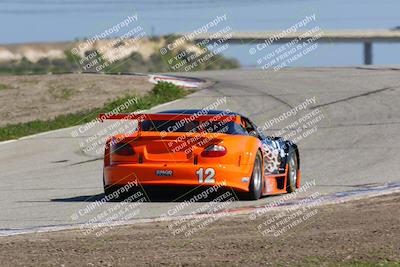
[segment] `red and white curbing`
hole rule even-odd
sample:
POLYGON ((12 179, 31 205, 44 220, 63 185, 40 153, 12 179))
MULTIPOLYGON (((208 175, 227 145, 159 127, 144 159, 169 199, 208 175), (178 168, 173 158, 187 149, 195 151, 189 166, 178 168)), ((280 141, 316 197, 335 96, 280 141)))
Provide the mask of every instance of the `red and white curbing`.
POLYGON ((185 88, 198 88, 202 86, 205 82, 205 81, 200 79, 194 78, 177 77, 173 76, 161 75, 149 75, 149 82, 156 84, 159 82, 169 82, 176 85, 177 86, 185 88))

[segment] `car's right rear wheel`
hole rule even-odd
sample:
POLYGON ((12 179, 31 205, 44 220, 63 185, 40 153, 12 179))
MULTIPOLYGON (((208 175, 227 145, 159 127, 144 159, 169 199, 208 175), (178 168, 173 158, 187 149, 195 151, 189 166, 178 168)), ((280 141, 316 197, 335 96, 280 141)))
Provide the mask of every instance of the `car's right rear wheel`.
POLYGON ((288 193, 291 193, 295 191, 296 189, 296 185, 298 177, 298 165, 297 156, 295 152, 293 151, 291 151, 288 156, 288 161, 287 159, 288 165, 287 184, 286 188, 288 193))

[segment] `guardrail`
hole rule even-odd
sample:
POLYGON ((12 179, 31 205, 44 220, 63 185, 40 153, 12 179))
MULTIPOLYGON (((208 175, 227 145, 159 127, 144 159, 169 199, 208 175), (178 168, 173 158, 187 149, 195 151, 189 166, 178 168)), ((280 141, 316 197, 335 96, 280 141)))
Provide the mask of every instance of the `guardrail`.
MULTIPOLYGON (((323 31, 323 35, 314 42, 321 43, 362 43, 364 46, 364 64, 368 65, 372 64, 373 58, 372 50, 373 46, 373 43, 396 43, 400 42, 400 30, 381 30, 339 30, 323 31)), ((233 32, 231 38, 225 41, 234 44, 242 44, 261 43, 271 38, 278 36, 281 32, 279 31, 269 31, 265 32, 233 32)), ((304 38, 312 38, 314 35, 307 36, 307 32, 292 32, 287 34, 283 37, 274 41, 273 44, 287 43, 301 36, 304 38)), ((209 32, 207 33, 202 33, 197 35, 191 40, 198 42, 206 40, 214 41, 218 41, 219 36, 213 36, 215 33, 209 32)))

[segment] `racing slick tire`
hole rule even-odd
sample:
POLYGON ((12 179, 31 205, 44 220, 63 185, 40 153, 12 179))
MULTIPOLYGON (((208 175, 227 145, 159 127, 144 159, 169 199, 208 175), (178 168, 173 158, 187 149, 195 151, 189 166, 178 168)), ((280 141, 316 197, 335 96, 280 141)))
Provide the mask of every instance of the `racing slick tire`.
POLYGON ((260 152, 258 152, 255 159, 253 167, 253 170, 249 185, 249 192, 248 192, 244 195, 245 199, 252 200, 256 200, 260 198, 261 197, 262 189, 262 175, 263 173, 262 168, 263 170, 262 161, 262 156, 260 152))
POLYGON ((296 151, 291 150, 289 153, 287 161, 288 167, 287 180, 287 184, 286 188, 288 193, 291 193, 295 191, 296 189, 296 185, 298 177, 298 165, 297 154, 294 152, 296 151))

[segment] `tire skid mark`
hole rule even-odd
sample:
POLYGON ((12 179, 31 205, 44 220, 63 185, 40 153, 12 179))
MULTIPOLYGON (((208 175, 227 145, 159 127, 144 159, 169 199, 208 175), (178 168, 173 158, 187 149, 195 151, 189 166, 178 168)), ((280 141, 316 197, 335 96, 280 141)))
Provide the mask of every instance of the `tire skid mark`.
POLYGON ((395 87, 385 87, 383 88, 370 91, 356 95, 333 101, 318 105, 310 107, 310 109, 315 109, 317 108, 326 106, 342 102, 346 102, 346 101, 366 96, 383 92, 389 90, 393 90, 399 87, 397 86, 395 87))

